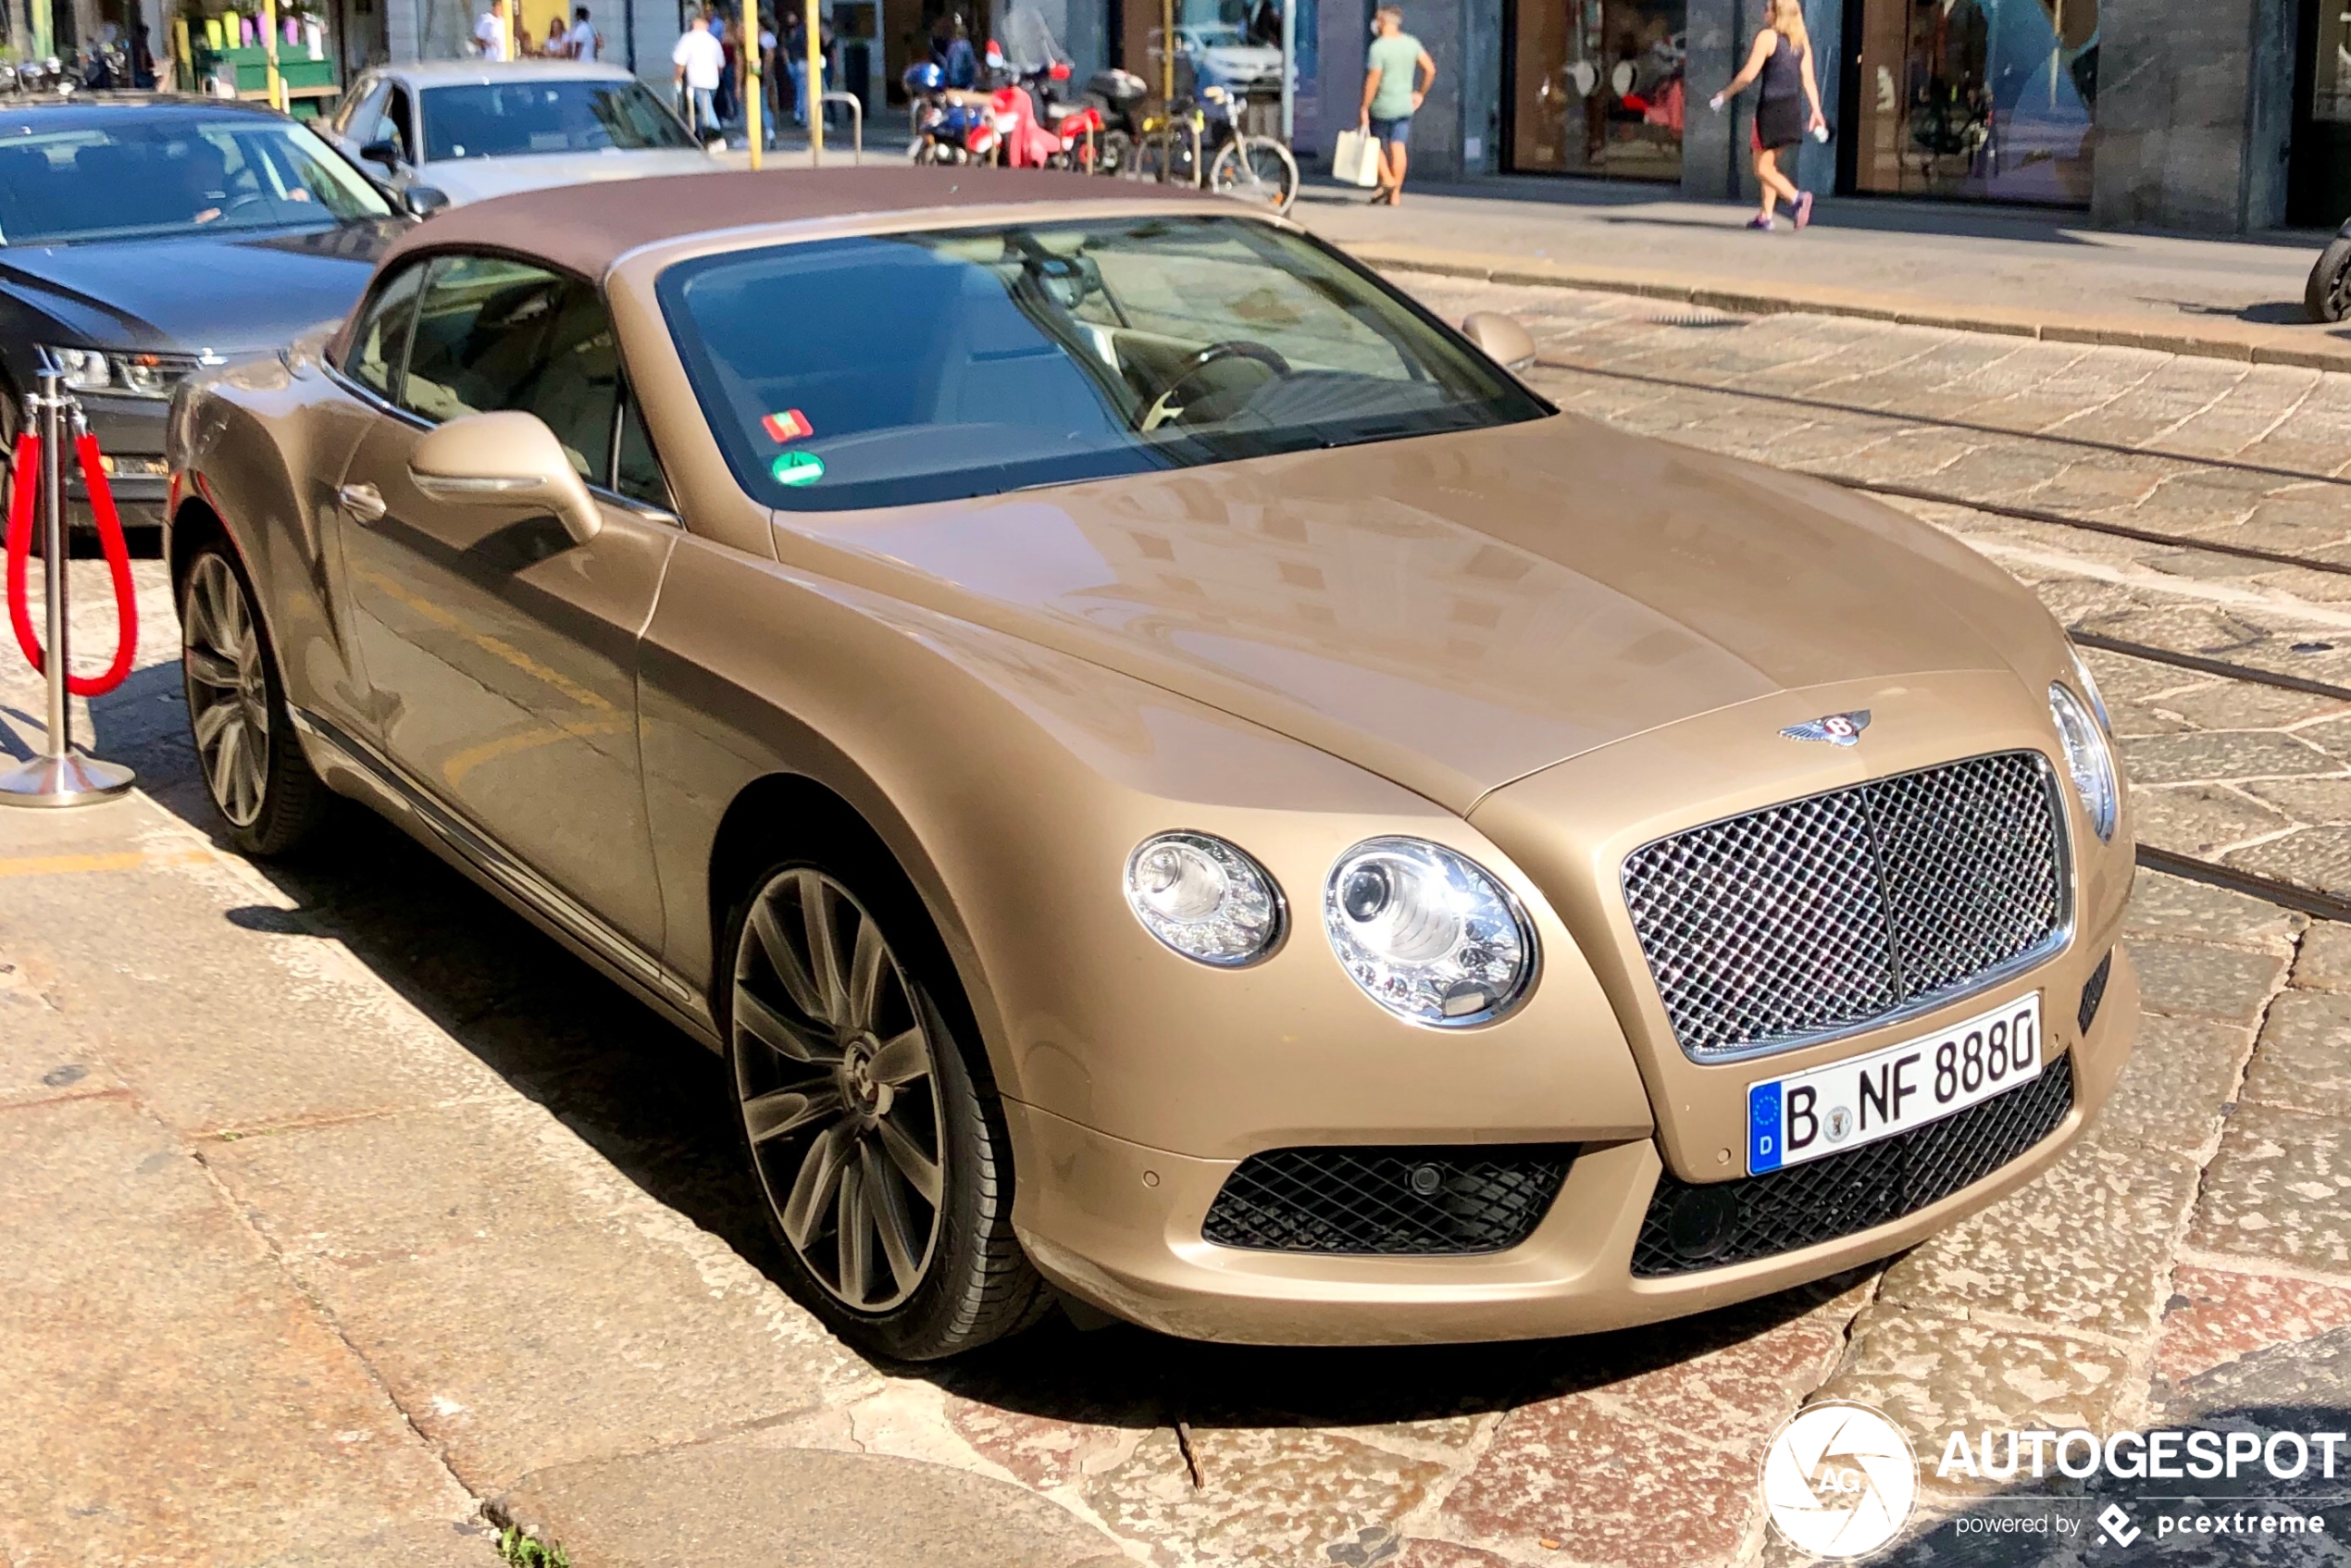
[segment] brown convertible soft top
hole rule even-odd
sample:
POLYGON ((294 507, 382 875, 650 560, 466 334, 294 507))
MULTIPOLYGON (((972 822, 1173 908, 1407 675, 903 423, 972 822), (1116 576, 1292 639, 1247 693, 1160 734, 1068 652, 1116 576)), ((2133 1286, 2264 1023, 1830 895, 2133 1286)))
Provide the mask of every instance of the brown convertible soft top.
POLYGON ((943 168, 902 166, 877 168, 790 169, 683 175, 581 184, 514 194, 446 210, 417 227, 387 253, 382 267, 418 250, 484 247, 540 258, 570 272, 599 280, 616 257, 645 243, 716 230, 821 218, 989 205, 1166 199, 1198 204, 1197 191, 1088 178, 1066 172, 976 168, 943 168))

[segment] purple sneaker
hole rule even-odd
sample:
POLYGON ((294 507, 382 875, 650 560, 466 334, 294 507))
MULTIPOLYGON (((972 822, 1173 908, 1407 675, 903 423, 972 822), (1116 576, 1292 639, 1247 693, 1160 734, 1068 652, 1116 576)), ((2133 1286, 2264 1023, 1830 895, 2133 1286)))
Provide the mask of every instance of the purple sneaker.
POLYGON ((1804 192, 1799 194, 1794 208, 1793 220, 1794 228, 1798 230, 1805 229, 1810 220, 1814 199, 1813 193, 1804 192))
POLYGON ((1775 227, 1774 219, 1768 217, 1759 215, 1747 222, 1746 228, 1751 230, 1761 231, 1772 231, 1775 227))

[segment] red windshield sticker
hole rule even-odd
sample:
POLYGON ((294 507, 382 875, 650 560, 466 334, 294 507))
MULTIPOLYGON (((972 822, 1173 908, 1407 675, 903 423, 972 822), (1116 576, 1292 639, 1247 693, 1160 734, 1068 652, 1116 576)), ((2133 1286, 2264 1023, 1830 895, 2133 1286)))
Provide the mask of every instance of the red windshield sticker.
POLYGON ((773 441, 782 443, 802 439, 813 434, 813 428, 802 411, 795 408, 777 413, 772 413, 763 417, 762 427, 773 441))

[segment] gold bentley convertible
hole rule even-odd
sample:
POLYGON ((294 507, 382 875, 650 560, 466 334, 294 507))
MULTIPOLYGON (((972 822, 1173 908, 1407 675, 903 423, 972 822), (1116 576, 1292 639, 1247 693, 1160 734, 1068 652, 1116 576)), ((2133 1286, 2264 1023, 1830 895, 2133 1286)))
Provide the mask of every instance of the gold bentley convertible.
POLYGON ((781 1238, 787 1287, 851 1341, 897 1358, 946 1356, 1020 1327, 1060 1298, 1184 1337, 1297 1344, 1449 1341, 1574 1334, 1712 1308, 1896 1252, 2034 1177, 2108 1095, 2136 1030, 2137 989, 2117 941, 2133 856, 2100 698, 2058 628, 2008 577, 1926 526, 1816 482, 1604 429, 1557 411, 1512 375, 1529 338, 1496 316, 1454 330, 1295 226, 1208 198, 1031 173, 905 169, 697 176, 518 195, 440 215, 391 251, 347 323, 190 382, 171 412, 169 542, 195 747, 230 841, 267 855, 317 832, 331 793, 371 803, 729 1062, 746 1155, 781 1238))

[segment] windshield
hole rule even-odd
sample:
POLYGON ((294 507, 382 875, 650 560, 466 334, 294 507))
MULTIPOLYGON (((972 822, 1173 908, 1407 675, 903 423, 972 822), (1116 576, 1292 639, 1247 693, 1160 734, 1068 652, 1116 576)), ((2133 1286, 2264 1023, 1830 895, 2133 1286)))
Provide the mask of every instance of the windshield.
POLYGON ((167 113, 147 117, 44 110, 10 116, 0 112, 0 243, 17 245, 330 224, 390 216, 388 202, 354 168, 305 128, 259 115, 167 113))
POLYGON ((515 81, 511 81, 430 88, 421 94, 427 161, 614 150, 692 149, 697 145, 688 131, 641 83, 627 80, 515 81))
POLYGON ((662 275, 657 292, 703 407, 740 482, 768 505, 804 510, 863 508, 991 494, 1026 487, 1510 423, 1545 415, 1549 408, 1383 285, 1315 242, 1249 219, 1181 217, 839 239, 682 261, 662 275))

